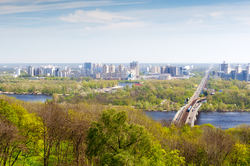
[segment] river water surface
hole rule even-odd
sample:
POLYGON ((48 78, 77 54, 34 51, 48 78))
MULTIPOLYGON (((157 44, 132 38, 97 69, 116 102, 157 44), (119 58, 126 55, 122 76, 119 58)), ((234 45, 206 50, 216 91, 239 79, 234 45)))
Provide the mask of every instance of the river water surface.
POLYGON ((7 96, 12 97, 14 97, 18 99, 18 100, 22 100, 27 102, 30 101, 39 101, 44 102, 48 99, 51 100, 52 98, 52 96, 46 95, 29 95, 19 94, 21 95, 15 94, 11 94, 13 95, 8 94, 7 96))

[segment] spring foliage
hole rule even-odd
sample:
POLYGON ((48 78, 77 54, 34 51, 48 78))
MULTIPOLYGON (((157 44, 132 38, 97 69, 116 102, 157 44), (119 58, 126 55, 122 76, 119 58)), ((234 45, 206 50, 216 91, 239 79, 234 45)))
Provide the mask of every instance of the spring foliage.
POLYGON ((188 126, 176 126, 165 123, 159 123, 149 118, 142 112, 129 107, 122 106, 114 108, 96 104, 81 103, 75 104, 55 104, 29 103, 20 101, 1 95, 0 108, 0 165, 28 165, 43 165, 47 166, 60 165, 70 165, 74 166, 87 165, 140 165, 144 166, 197 165, 212 165, 216 166, 227 165, 250 165, 250 127, 247 125, 243 125, 227 130, 222 130, 209 125, 195 126, 191 128, 188 126))

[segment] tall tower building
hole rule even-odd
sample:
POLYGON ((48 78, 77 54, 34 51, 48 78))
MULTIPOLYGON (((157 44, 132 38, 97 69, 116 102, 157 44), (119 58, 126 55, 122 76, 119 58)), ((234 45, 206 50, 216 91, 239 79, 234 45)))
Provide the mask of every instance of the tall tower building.
POLYGON ((111 73, 115 73, 115 67, 112 63, 109 67, 109 72, 111 73))
POLYGON ((134 61, 130 63, 130 69, 134 69, 136 72, 136 77, 140 76, 139 75, 139 62, 138 61, 134 61))
POLYGON ((32 76, 30 77, 34 76, 34 67, 30 66, 28 68, 28 75, 32 76))

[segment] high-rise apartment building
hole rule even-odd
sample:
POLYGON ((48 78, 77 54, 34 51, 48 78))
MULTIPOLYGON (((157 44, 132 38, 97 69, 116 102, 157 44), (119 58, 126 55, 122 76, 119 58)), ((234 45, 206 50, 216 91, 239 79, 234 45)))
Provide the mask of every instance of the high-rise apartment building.
POLYGON ((62 74, 59 68, 58 67, 55 71, 55 77, 62 77, 62 74))
POLYGON ((32 76, 30 77, 34 76, 34 67, 30 66, 28 68, 28 75, 32 76))
POLYGON ((84 65, 84 72, 88 74, 91 74, 92 70, 92 63, 90 62, 85 62, 84 65))
POLYGON ((20 68, 15 68, 15 73, 18 77, 20 74, 20 68))
POLYGON ((163 74, 164 74, 165 70, 165 68, 166 67, 162 66, 160 68, 160 73, 163 74))
POLYGON ((109 67, 109 72, 111 73, 115 73, 115 66, 111 64, 109 67))
POLYGON ((249 74, 247 70, 243 70, 242 72, 243 76, 243 80, 246 82, 248 82, 249 78, 249 74))
POLYGON ((103 73, 109 73, 109 69, 108 65, 104 64, 106 65, 103 65, 103 73))
POLYGON ((136 77, 140 76, 139 75, 139 62, 138 61, 134 61, 130 63, 130 69, 134 69, 136 72, 136 77))
POLYGON ((231 72, 231 68, 230 64, 226 65, 225 64, 224 70, 225 74, 230 74, 231 72))
POLYGON ((154 66, 152 67, 151 68, 151 73, 162 73, 160 71, 160 67, 158 66, 154 66))
POLYGON ((124 66, 120 64, 118 67, 118 72, 122 72, 124 70, 124 66))
POLYGON ((226 64, 224 60, 222 64, 220 64, 219 68, 220 66, 220 73, 221 71, 225 72, 225 70, 226 66, 230 65, 227 63, 226 64))
POLYGON ((175 76, 179 74, 176 66, 170 66, 169 69, 169 73, 173 76, 175 76))
POLYGON ((43 73, 43 74, 50 75, 50 76, 54 75, 54 69, 52 68, 44 68, 43 73))
POLYGON ((35 71, 34 75, 38 76, 39 75, 43 75, 44 73, 43 74, 43 69, 41 68, 37 68, 35 71))
POLYGON ((248 63, 246 67, 246 69, 250 75, 250 63, 248 63))
POLYGON ((232 79, 236 79, 236 74, 237 76, 236 70, 231 70, 231 77, 232 79))
POLYGON ((239 63, 236 67, 236 72, 237 74, 242 72, 241 64, 240 66, 239 63))

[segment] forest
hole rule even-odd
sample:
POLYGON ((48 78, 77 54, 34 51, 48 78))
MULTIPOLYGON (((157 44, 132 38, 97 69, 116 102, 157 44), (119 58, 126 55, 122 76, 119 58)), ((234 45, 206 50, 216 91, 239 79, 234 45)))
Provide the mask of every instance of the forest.
POLYGON ((65 104, 30 102, 25 102, 1 95, 0 100, 0 165, 5 166, 20 166, 27 165, 38 166, 42 165, 47 166, 61 165, 84 166, 112 165, 131 166, 140 165, 147 166, 197 165, 210 166, 237 165, 246 166, 250 164, 250 125, 241 125, 224 131, 209 124, 191 127, 183 125, 178 126, 172 125, 166 120, 159 121, 157 122, 146 116, 144 112, 127 106, 119 106, 115 107, 89 103, 65 104))
POLYGON ((19 94, 30 92, 30 93, 41 92, 45 94, 48 94, 52 95, 53 93, 62 94, 70 94, 72 95, 87 92, 91 92, 93 88, 94 89, 102 88, 111 87, 118 85, 118 81, 112 80, 92 80, 94 79, 88 77, 84 78, 73 79, 54 77, 50 77, 40 80, 31 80, 20 78, 16 79, 8 77, 7 78, 1 77, 0 82, 0 91, 7 92, 13 92, 19 94))
POLYGON ((100 80, 94 80, 88 77, 82 78, 82 77, 73 79, 53 77, 47 77, 41 80, 31 80, 21 77, 16 79, 8 77, 1 77, 0 82, 0 91, 7 92, 13 92, 17 94, 33 93, 37 94, 38 93, 53 95, 53 102, 64 103, 69 103, 92 102, 104 105, 115 105, 132 106, 138 109, 155 110, 177 111, 184 103, 186 99, 192 96, 198 84, 202 77, 202 74, 197 73, 197 76, 189 79, 173 80, 140 80, 140 85, 138 86, 133 85, 131 89, 128 85, 123 89, 119 89, 115 92, 111 93, 102 93, 96 91, 97 89, 101 89, 109 87, 113 87, 120 82, 131 83, 135 83, 135 81, 100 80))
POLYGON ((90 93, 85 96, 79 95, 66 96, 65 99, 58 100, 59 102, 64 101, 68 103, 90 102, 99 103, 105 105, 114 105, 133 106, 138 109, 155 110, 166 110, 171 111, 178 110, 184 103, 186 98, 190 98, 193 94, 196 88, 195 88, 201 78, 192 78, 184 80, 148 80, 137 86, 133 84, 131 88, 127 85, 123 90, 118 88, 117 92, 111 93, 90 93))
POLYGON ((211 89, 215 89, 216 92, 215 95, 211 95, 207 92, 203 92, 207 95, 207 100, 208 102, 202 105, 201 110, 204 111, 250 111, 250 85, 244 81, 232 80, 228 80, 216 79, 210 78, 209 82, 208 83, 208 88, 211 89))

